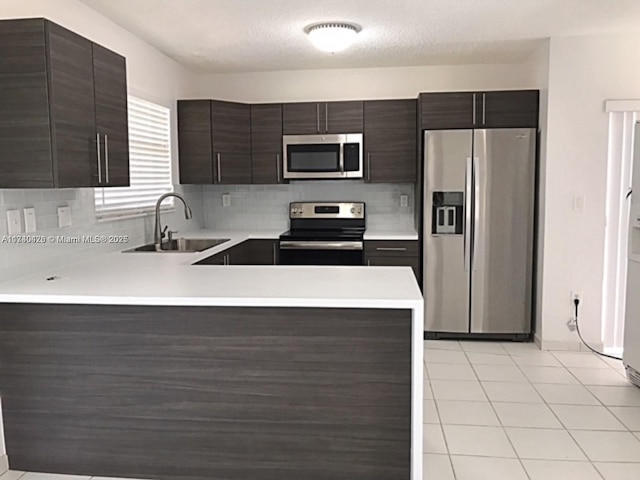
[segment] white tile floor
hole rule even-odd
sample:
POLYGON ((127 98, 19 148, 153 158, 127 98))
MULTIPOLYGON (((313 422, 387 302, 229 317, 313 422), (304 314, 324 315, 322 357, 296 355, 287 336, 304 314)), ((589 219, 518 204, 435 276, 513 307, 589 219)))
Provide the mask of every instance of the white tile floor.
MULTIPOLYGON (((628 383, 620 362, 605 360, 589 353, 559 352, 541 352, 533 344, 442 341, 425 341, 424 458, 424 480, 640 480, 640 389, 628 383)), ((0 476, 0 480, 110 480, 106 478, 41 474, 10 471, 0 476)))
POLYGON ((425 341, 424 480, 640 480, 640 389, 627 382, 621 362, 609 361, 589 353, 563 352, 541 352, 533 344, 490 342, 425 341))

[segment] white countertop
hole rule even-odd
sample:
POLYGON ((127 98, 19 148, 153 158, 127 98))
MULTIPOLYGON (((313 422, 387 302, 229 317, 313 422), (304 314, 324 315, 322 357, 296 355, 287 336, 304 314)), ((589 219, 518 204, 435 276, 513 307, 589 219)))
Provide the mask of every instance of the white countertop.
MULTIPOLYGON (((348 308, 395 308, 422 309, 422 296, 410 267, 255 266, 233 266, 191 265, 196 262, 251 238, 277 238, 281 232, 226 232, 202 230, 184 235, 189 238, 230 238, 228 242, 199 253, 125 253, 117 252, 104 255, 89 261, 54 269, 17 280, 0 283, 0 302, 13 303, 64 303, 93 304, 234 306, 294 306, 348 308)), ((123 245, 123 249, 133 248, 137 245, 123 245)))

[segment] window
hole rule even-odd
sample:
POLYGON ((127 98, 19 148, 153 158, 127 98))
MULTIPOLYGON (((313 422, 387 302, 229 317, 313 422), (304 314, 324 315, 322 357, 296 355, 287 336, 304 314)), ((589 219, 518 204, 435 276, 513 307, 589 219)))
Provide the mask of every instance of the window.
MULTIPOLYGON (((130 187, 94 188, 96 217, 101 219, 139 215, 153 211, 156 202, 160 195, 172 191, 170 129, 170 109, 135 97, 128 96, 129 147, 130 161, 130 187)), ((173 197, 169 197, 163 204, 163 209, 173 207, 173 197)))

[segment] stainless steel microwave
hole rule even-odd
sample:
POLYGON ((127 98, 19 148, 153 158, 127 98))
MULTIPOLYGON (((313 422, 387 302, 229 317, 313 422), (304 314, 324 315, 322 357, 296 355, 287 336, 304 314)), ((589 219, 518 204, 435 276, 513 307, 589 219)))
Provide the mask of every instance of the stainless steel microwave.
POLYGON ((364 136, 360 133, 355 134, 288 135, 283 135, 283 179, 355 179, 363 177, 363 150, 362 145, 364 136))

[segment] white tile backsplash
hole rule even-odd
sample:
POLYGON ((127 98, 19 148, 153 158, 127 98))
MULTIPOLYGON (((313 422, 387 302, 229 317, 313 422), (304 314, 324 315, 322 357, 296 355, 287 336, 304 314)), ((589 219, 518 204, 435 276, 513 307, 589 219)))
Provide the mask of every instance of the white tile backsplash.
MULTIPOLYGON (((75 189, 8 189, 0 190, 0 259, 0 281, 8 280, 73 262, 83 261, 104 253, 130 248, 153 240, 153 216, 147 216, 125 219, 97 222, 95 216, 93 188, 75 189), (7 238, 6 210, 21 209, 28 207, 35 207, 37 222, 37 231, 29 234, 20 234, 31 237, 40 236, 49 237, 87 235, 125 235, 129 237, 129 242, 125 244, 110 243, 100 244, 68 244, 57 242, 49 242, 33 244, 8 243, 7 238), (61 206, 69 206, 71 210, 72 223, 70 227, 58 228, 57 208, 61 206)), ((183 232, 200 229, 203 224, 202 197, 202 186, 176 186, 175 190, 184 195, 193 210, 194 218, 188 222, 184 219, 182 207, 178 205, 175 212, 163 213, 163 224, 169 224, 172 230, 179 230, 183 232)))
POLYGON ((414 186, 410 184, 366 184, 361 181, 303 181, 293 182, 288 185, 257 185, 235 186, 215 185, 203 187, 204 223, 206 228, 225 229, 289 229, 288 206, 290 202, 303 201, 361 201, 366 203, 367 221, 368 228, 400 231, 414 228, 414 186), (225 192, 231 195, 231 207, 222 207, 222 196, 225 192), (409 203, 407 207, 400 207, 400 196, 404 194, 408 195, 409 203))

